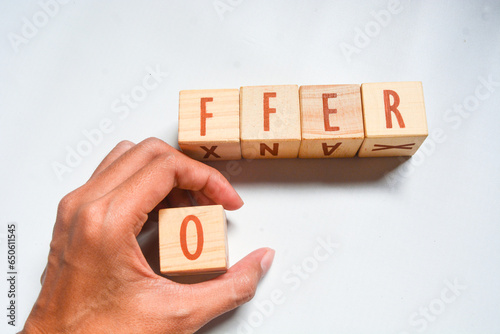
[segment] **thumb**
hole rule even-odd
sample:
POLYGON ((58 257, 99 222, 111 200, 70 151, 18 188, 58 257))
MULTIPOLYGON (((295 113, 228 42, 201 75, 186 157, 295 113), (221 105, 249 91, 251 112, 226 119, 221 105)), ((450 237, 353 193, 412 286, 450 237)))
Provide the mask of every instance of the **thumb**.
POLYGON ((252 252, 233 266, 224 274, 213 280, 197 284, 196 298, 201 307, 199 311, 203 314, 204 324, 212 319, 237 307, 251 300, 255 294, 259 281, 267 272, 273 262, 275 251, 269 248, 262 248, 252 252))

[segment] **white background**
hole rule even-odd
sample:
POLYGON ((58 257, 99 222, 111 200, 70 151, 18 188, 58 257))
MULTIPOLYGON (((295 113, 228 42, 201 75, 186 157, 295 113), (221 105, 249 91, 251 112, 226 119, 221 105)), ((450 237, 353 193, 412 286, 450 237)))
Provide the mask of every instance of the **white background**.
MULTIPOLYGON (((4 245, 7 222, 17 222, 19 254, 18 323, 24 322, 39 291, 39 277, 45 264, 57 205, 62 196, 85 182, 102 158, 123 138, 137 142, 154 135, 176 146, 179 89, 237 88, 243 85, 284 84, 332 84, 395 81, 423 81, 430 136, 425 148, 410 160, 396 158, 327 160, 242 161, 231 181, 247 204, 240 211, 228 213, 230 254, 232 264, 252 250, 265 245, 276 249, 275 262, 252 302, 206 326, 202 333, 500 333, 500 221, 499 136, 500 112, 500 5, 498 1, 402 1, 384 25, 376 24, 375 13, 388 9, 389 1, 188 1, 73 1, 53 7, 49 17, 37 2, 4 0, 0 4, 0 72, 1 240, 4 245), (104 119, 109 119, 113 130, 91 146, 91 151, 58 177, 54 164, 65 164, 69 150, 75 150, 87 140, 83 132, 95 130, 104 119), (142 85, 142 80, 155 68, 169 75, 127 114, 119 98, 142 85), (319 237, 339 244, 334 253, 320 263, 313 258, 319 237), (266 301, 276 291, 282 291, 282 303, 270 305, 266 301), (455 282, 461 287, 455 294, 449 290, 443 300, 442 291, 455 282), (294 266, 305 266, 307 277, 293 274, 294 266), (216 7, 224 4, 232 9, 218 14, 216 7), (486 87, 482 82, 490 79, 498 84, 486 87), (366 29, 370 35, 364 39, 359 34, 366 29)), ((1 310, 6 310, 5 249, 2 245, 0 282, 1 310)), ((5 311, 0 311, 1 333, 11 332, 6 323, 5 311)), ((218 170, 226 170, 226 163, 216 163, 218 170)))

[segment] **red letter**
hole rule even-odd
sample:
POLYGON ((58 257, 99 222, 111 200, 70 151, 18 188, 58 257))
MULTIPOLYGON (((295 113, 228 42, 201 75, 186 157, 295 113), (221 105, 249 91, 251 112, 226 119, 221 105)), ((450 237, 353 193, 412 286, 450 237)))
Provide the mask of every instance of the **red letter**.
POLYGON ((261 142, 260 147, 260 154, 261 156, 265 156, 265 152, 266 150, 273 156, 277 156, 278 153, 279 143, 273 143, 273 147, 272 151, 271 148, 265 144, 261 142))
POLYGON ((332 154, 341 144, 341 142, 338 143, 332 146, 328 146, 327 143, 322 143, 322 145, 323 151, 325 156, 328 156, 332 154))
POLYGON ((336 98, 338 94, 334 93, 328 94, 326 93, 322 95, 323 102, 323 106, 324 122, 325 131, 339 131, 339 127, 333 127, 330 125, 329 116, 331 114, 337 113, 337 109, 330 109, 328 106, 328 99, 331 98, 336 98))
POLYGON ((213 113, 207 113, 206 110, 206 103, 208 102, 212 102, 213 98, 211 97, 207 97, 209 98, 201 98, 201 109, 200 122, 201 120, 200 129, 200 135, 205 137, 206 133, 206 119, 209 118, 213 117, 213 113))
POLYGON ((180 242, 182 251, 186 258, 190 260, 195 260, 201 255, 203 248, 204 241, 203 236, 203 231, 201 223, 197 216, 193 215, 187 215, 184 219, 181 225, 180 234, 180 242), (192 221, 195 223, 197 232, 197 247, 195 253, 193 254, 190 253, 187 246, 187 226, 190 221, 192 221))
POLYGON ((405 128, 405 124, 401 115, 398 109, 396 108, 399 106, 400 100, 399 96, 395 91, 389 90, 384 90, 384 102, 385 106, 386 124, 386 128, 392 128, 392 124, 391 111, 394 113, 397 119, 400 128, 405 128), (390 104, 390 96, 393 96, 394 102, 393 106, 390 104))
POLYGON ((265 92, 263 96, 264 112, 264 131, 268 131, 270 130, 269 119, 269 114, 272 113, 276 113, 276 109, 274 108, 269 108, 269 99, 272 97, 276 97, 276 92, 265 92))

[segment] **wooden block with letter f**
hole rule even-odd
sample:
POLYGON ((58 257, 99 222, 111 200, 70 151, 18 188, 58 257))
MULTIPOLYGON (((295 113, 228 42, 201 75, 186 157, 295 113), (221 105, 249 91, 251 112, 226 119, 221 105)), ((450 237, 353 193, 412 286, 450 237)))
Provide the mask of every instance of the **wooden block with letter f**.
POLYGON ((199 160, 235 160, 241 158, 240 140, 239 131, 239 93, 238 89, 210 89, 206 90, 185 90, 180 92, 179 97, 179 136, 178 141, 180 147, 184 153, 193 158, 199 160))
POLYGON ((261 86, 241 87, 240 92, 240 120, 241 144, 242 156, 247 159, 266 158, 297 158, 301 139, 300 115, 298 89, 298 85, 280 85, 276 86, 261 86))
POLYGON ((224 209, 221 205, 201 206, 160 209, 159 218, 160 271, 164 274, 172 276, 213 273, 222 273, 227 271, 228 266, 226 220, 224 209))
POLYGON ((410 156, 414 154, 426 138, 428 134, 422 84, 421 82, 394 82, 392 83, 366 83, 361 85, 361 89, 365 134, 365 139, 358 154, 361 157, 398 156, 410 156))
POLYGON ((299 91, 301 112, 302 140, 299 153, 299 158, 330 158, 351 157, 355 156, 364 138, 362 109, 359 85, 315 85, 313 86, 301 86, 299 91))

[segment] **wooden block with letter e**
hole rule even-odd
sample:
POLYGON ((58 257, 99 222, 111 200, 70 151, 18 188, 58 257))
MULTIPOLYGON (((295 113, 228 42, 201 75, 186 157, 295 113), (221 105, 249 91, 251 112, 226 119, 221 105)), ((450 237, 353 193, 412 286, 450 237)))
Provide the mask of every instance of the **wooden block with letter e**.
POLYGON ((199 160, 235 160, 241 158, 240 140, 239 131, 239 93, 238 89, 209 89, 205 90, 185 90, 180 92, 179 97, 179 136, 178 141, 180 147, 184 153, 193 158, 199 160))
POLYGON ((414 154, 426 138, 428 134, 422 84, 421 82, 394 82, 392 83, 365 83, 361 85, 361 89, 365 134, 365 139, 358 153, 359 157, 402 156, 410 156, 414 154))
POLYGON ((240 92, 240 120, 241 144, 242 156, 247 159, 264 158, 297 158, 301 139, 299 98, 297 85, 277 85, 275 86, 261 86, 241 87, 240 92))
POLYGON ((299 91, 301 115, 302 139, 298 158, 330 158, 351 157, 355 156, 364 139, 363 120, 360 91, 360 85, 315 85, 311 86, 301 86, 299 91))
POLYGON ((228 266, 226 220, 224 209, 221 205, 172 208, 160 210, 159 217, 160 272, 167 275, 186 275, 212 273, 222 273, 227 271, 228 266))

